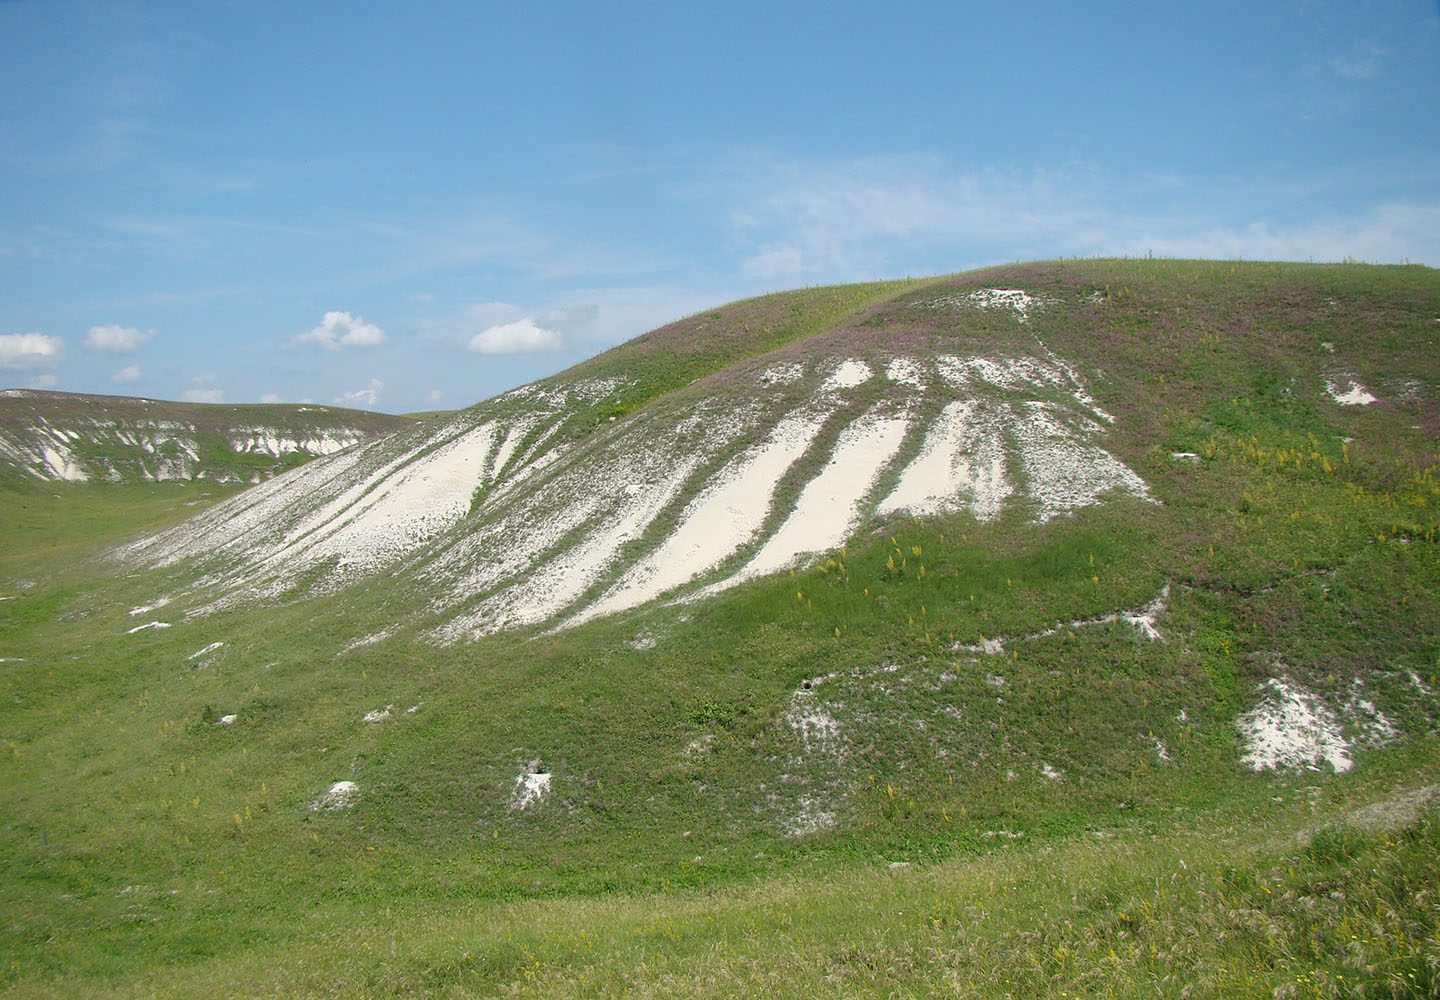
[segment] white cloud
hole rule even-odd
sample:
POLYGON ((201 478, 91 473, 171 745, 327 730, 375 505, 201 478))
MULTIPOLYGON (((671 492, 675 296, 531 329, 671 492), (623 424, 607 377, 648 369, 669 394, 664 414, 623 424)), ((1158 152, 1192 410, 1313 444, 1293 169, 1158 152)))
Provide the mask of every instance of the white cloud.
POLYGON ((743 287, 716 289, 705 291, 658 286, 575 289, 539 316, 542 323, 564 329, 572 342, 602 345, 616 344, 650 331, 667 323, 753 292, 743 287))
POLYGON ((432 403, 438 402, 444 398, 445 394, 444 390, 436 388, 428 391, 425 397, 425 402, 432 403))
POLYGON ((57 377, 52 374, 44 374, 36 377, 30 381, 27 388, 42 389, 50 389, 55 387, 58 381, 57 377))
POLYGON ((116 352, 132 352, 156 335, 154 330, 140 330, 136 328, 123 327, 116 324, 107 324, 89 327, 85 339, 85 346, 92 350, 116 352))
POLYGON ((891 156, 826 163, 751 164, 731 194, 729 229, 742 273, 759 279, 841 281, 893 275, 937 273, 999 261, 1078 255, 1158 255, 1233 258, 1440 262, 1440 201, 1359 204, 1346 215, 1335 214, 1330 205, 1345 203, 1309 190, 1288 204, 1267 205, 1279 218, 1264 218, 1232 196, 1239 180, 1226 187, 1200 181, 1155 185, 1149 177, 1133 183, 1081 168, 1055 172, 956 171, 934 156, 891 156))
POLYGON ((265 393, 260 397, 259 402, 263 404, 274 404, 283 402, 282 398, 277 394, 273 393, 265 393))
POLYGON ((133 364, 125 367, 114 374, 111 378, 112 382, 120 383, 138 381, 142 376, 142 371, 139 365, 133 364))
POLYGON ((1294 225, 1275 225, 1263 219, 1238 228, 1221 226, 1167 232, 1160 228, 1131 237, 1126 251, 1137 254, 1151 249, 1157 254, 1188 257, 1339 261, 1349 259, 1375 263, 1418 262, 1433 264, 1440 261, 1440 202, 1425 204, 1381 204, 1347 217, 1334 216, 1294 225))
POLYGON ((373 408, 376 404, 384 385, 382 381, 376 378, 371 378, 368 387, 344 393, 333 400, 335 404, 351 407, 368 408, 373 408))
POLYGON ((64 344, 61 338, 34 333, 0 335, 0 368, 11 369, 23 369, 44 366, 59 360, 64 344))
POLYGON ((194 403, 220 403, 224 401, 224 389, 218 386, 218 376, 214 373, 205 373, 192 378, 192 388, 185 391, 182 396, 182 401, 194 403))
POLYGON ((540 327, 531 319, 525 318, 517 321, 489 327, 471 338, 467 348, 473 352, 490 355, 522 354, 558 350, 564 346, 562 337, 556 332, 540 327))
POLYGON ((314 343, 330 350, 338 350, 344 348, 371 347, 382 345, 388 341, 387 335, 381 328, 345 311, 327 311, 319 325, 295 338, 292 344, 314 343))

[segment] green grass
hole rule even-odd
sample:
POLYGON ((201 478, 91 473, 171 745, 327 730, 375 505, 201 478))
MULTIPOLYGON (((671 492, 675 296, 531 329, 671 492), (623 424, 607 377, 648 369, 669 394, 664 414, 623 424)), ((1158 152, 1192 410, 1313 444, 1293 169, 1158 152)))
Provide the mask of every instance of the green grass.
POLYGON ((138 573, 104 557, 106 547, 222 497, 215 485, 46 487, 0 493, 0 968, 10 995, 539 996, 1430 996, 1437 986, 1436 815, 1424 810, 1381 830, 1346 823, 1354 808, 1439 780, 1433 691, 1440 665, 1435 333, 1440 283, 1425 269, 1065 261, 906 284, 787 293, 693 318, 600 359, 581 376, 649 364, 638 395, 599 404, 647 406, 699 375, 738 395, 748 383, 728 371, 806 353, 1047 348, 1072 362, 1117 421, 1106 444, 1145 478, 1157 503, 1123 498, 1038 525, 1017 508, 986 524, 965 515, 874 524, 815 565, 734 589, 699 605, 639 609, 558 634, 508 633, 454 648, 423 642, 429 596, 406 569, 326 596, 185 618, 185 600, 138 617, 126 612, 193 583, 185 566, 138 573), (1354 772, 1253 773, 1242 767, 1235 719, 1281 673, 1339 707, 1360 686, 1396 727, 1388 746, 1356 742, 1354 772), (1027 287, 1051 302, 1025 325, 998 311, 914 309, 914 301, 989 285, 1027 287), (1334 363, 1388 398, 1383 406, 1347 410, 1328 403, 1319 380, 1334 363), (1169 585, 1158 643, 1102 616, 1143 605, 1169 585), (785 719, 796 704, 833 711, 844 738, 804 740, 785 719), (517 776, 534 759, 553 775, 550 796, 532 809, 511 809, 517 776), (310 804, 342 778, 361 789, 351 809, 314 812, 310 804), (823 812, 834 825, 787 837, 786 826, 823 812), (957 649, 1002 637, 1000 655, 957 649), (394 636, 347 648, 390 622, 394 636), (361 715, 391 705, 391 718, 367 725, 361 715), (174 627, 126 634, 151 619, 174 627), (1421 387, 1398 403, 1401 379, 1421 387))

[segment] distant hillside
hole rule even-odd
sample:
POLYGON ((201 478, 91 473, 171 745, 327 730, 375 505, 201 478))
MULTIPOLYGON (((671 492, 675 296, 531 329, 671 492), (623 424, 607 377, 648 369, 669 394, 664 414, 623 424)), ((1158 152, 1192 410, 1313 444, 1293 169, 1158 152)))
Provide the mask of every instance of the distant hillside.
POLYGON ((413 423, 413 419, 325 406, 277 404, 230 405, 181 403, 130 397, 13 389, 0 392, 0 482, 60 480, 130 482, 205 479, 221 482, 256 483, 295 466, 413 423))

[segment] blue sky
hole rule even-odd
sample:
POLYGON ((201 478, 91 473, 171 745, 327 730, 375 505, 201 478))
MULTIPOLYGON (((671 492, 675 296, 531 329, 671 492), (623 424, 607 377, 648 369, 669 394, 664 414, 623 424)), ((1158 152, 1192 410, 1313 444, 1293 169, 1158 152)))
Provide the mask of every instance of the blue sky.
POLYGON ((0 0, 0 384, 209 401, 316 400, 398 412, 469 405, 686 314, 743 296, 803 285, 946 272, 1007 260, 1112 254, 1440 263, 1440 10, 1434 2, 1054 3, 680 3, 167 3, 0 0))

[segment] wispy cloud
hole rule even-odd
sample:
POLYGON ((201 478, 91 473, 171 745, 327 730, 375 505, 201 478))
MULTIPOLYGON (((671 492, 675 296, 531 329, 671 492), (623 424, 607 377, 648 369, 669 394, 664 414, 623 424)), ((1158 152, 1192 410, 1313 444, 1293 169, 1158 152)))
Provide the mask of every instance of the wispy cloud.
POLYGON ((823 164, 777 163, 759 172, 760 179, 738 192, 727 219, 741 272, 767 281, 842 280, 902 273, 933 273, 999 260, 1076 255, 1157 253, 1178 256, 1434 262, 1440 259, 1440 202, 1357 204, 1349 213, 1312 211, 1320 199, 1311 193, 1306 204, 1276 207, 1280 217, 1244 217, 1244 208, 1233 208, 1229 220, 1215 209, 1235 180, 1137 190, 1139 185, 1105 177, 1092 170, 1009 172, 952 170, 932 157, 882 157, 823 164))
POLYGON ((1383 72, 1384 64, 1383 60, 1388 51, 1384 48, 1374 44, 1358 45, 1352 53, 1330 60, 1329 67, 1332 72, 1344 78, 1355 80, 1376 78, 1383 72))
POLYGON ((218 375, 211 373, 206 373, 192 378, 192 388, 186 390, 182 395, 182 401, 196 403, 224 403, 224 390, 218 384, 218 375))
POLYGON ((84 343, 86 347, 92 350, 112 352, 132 352, 155 336, 155 329, 143 330, 111 324, 91 326, 87 331, 84 343))
POLYGON ((558 350, 564 347, 563 337, 554 331, 540 327, 531 318, 524 318, 517 321, 489 327, 471 338, 467 346, 469 351, 490 355, 525 354, 558 350))
POLYGON ((375 347, 385 344, 389 338, 381 328, 345 311, 328 311, 324 315, 320 324, 308 331, 297 336, 291 341, 291 345, 317 344, 329 350, 337 350, 349 348, 375 347))
POLYGON ((139 365, 132 364, 121 369, 111 376, 111 381, 117 383, 125 383, 137 381, 142 377, 142 371, 139 365))
POLYGON ((0 368, 11 369, 25 369, 45 366, 57 362, 62 355, 64 343, 62 338, 36 333, 0 334, 0 368))
POLYGON ((350 407, 371 408, 376 406, 381 392, 385 385, 379 378, 371 378, 367 387, 344 393, 334 398, 334 404, 350 407))

